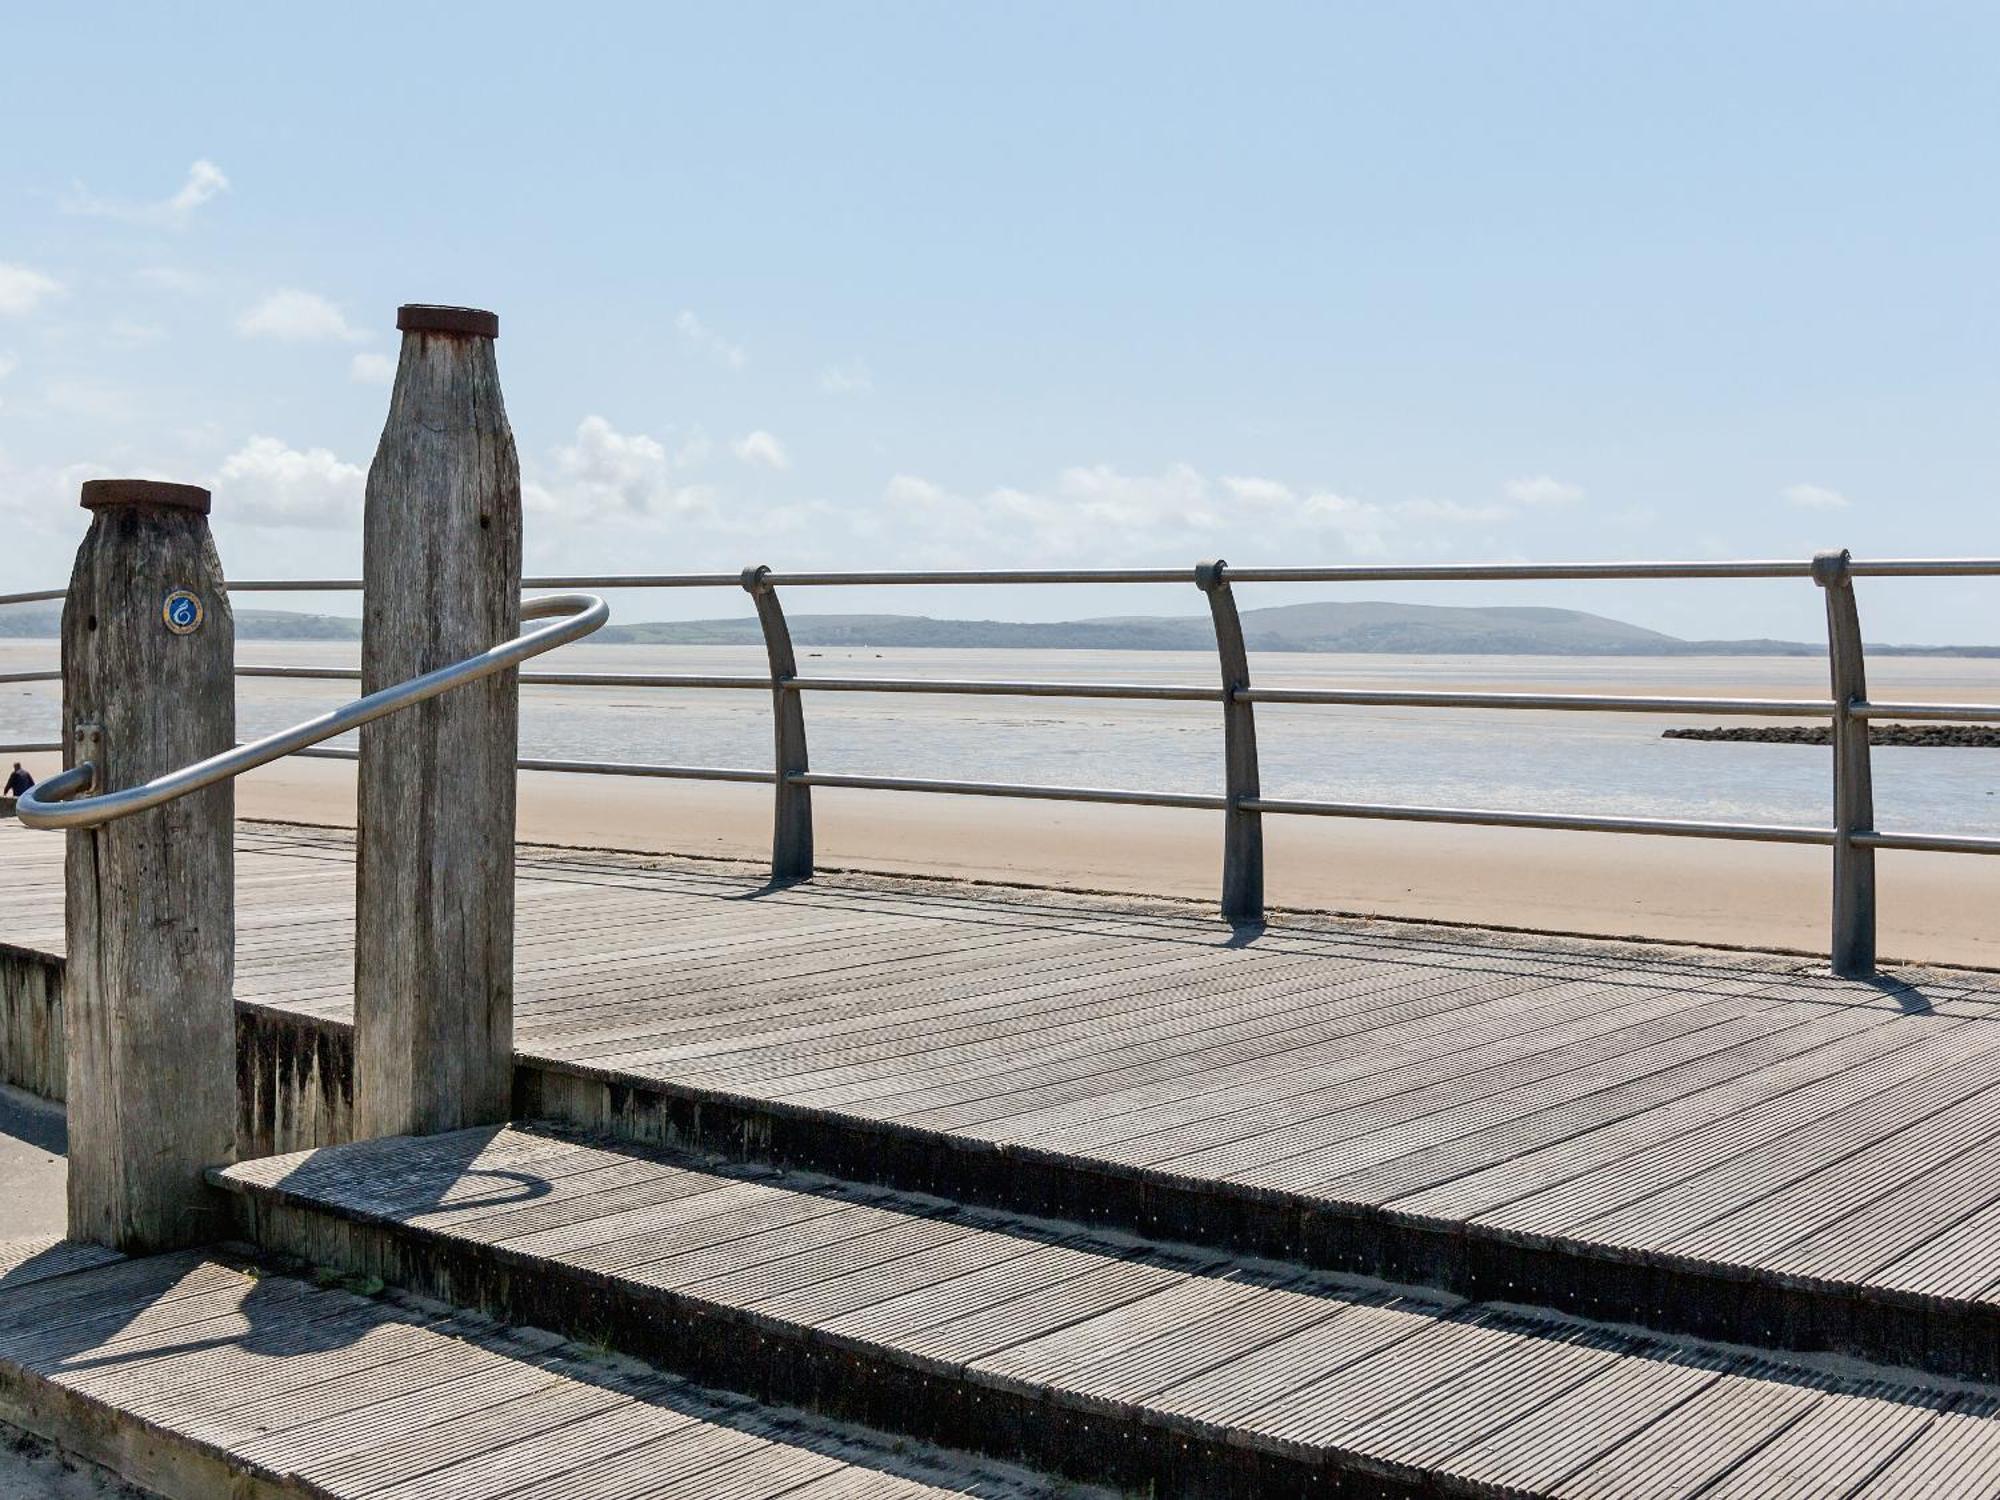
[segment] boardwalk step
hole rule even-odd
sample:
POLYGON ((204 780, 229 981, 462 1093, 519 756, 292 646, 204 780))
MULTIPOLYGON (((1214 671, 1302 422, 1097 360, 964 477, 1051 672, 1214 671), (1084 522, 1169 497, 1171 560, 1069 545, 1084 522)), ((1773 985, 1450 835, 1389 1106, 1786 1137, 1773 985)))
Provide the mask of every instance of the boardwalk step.
POLYGON ((1077 1493, 1034 1476, 701 1389, 677 1378, 471 1314, 364 1295, 266 1271, 250 1259, 195 1251, 129 1261, 48 1244, 0 1246, 0 1417, 174 1500, 278 1496, 554 1500, 612 1497, 682 1500, 935 1500, 972 1495, 1007 1500, 1077 1493))
POLYGON ((724 1165, 546 1127, 521 1126, 369 1143, 241 1164, 215 1175, 239 1197, 242 1223, 264 1247, 616 1347, 695 1380, 1091 1481, 1164 1495, 1302 1493, 1740 1497, 1791 1494, 1803 1474, 1824 1497, 2000 1494, 2000 1390, 1841 1361, 1778 1358, 1495 1302, 1476 1302, 799 1174, 724 1165))

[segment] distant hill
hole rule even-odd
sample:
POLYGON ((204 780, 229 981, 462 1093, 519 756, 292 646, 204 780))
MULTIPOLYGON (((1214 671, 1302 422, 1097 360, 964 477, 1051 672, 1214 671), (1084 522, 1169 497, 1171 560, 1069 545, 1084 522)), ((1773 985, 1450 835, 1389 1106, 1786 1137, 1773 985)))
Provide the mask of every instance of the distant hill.
MULTIPOLYGON (((1323 602, 1248 609, 1242 615, 1246 643, 1252 650, 1270 652, 1551 655, 1712 655, 1777 656, 1824 655, 1825 643, 1772 640, 1686 640, 1589 612, 1528 606, 1466 607, 1369 602, 1323 602)), ((795 644, 804 647, 903 647, 989 649, 1205 650, 1213 648, 1212 625, 1206 616, 1115 616, 1064 622, 961 620, 890 614, 799 614, 788 617, 795 644)), ((754 617, 610 624, 592 638, 603 643, 758 645, 762 636, 754 617)), ((236 614, 239 640, 360 640, 359 619, 250 608, 236 614)), ((57 634, 60 613, 51 606, 0 610, 0 637, 45 637, 57 634)), ((2000 647, 1961 646, 1913 647, 1870 644, 1871 654, 2000 657, 2000 647)))
MULTIPOLYGON (((1672 636, 1574 610, 1527 607, 1479 608, 1400 604, 1327 602, 1249 609, 1242 616, 1247 646, 1265 651, 1528 654, 1656 653, 1685 647, 1672 636)), ((1213 643, 1212 626, 1206 617, 1121 616, 1052 623, 936 619, 924 616, 799 614, 788 619, 795 643, 814 646, 903 646, 993 648, 1208 649, 1213 643)), ((762 637, 753 618, 609 625, 599 639, 669 644, 757 643, 762 637)))

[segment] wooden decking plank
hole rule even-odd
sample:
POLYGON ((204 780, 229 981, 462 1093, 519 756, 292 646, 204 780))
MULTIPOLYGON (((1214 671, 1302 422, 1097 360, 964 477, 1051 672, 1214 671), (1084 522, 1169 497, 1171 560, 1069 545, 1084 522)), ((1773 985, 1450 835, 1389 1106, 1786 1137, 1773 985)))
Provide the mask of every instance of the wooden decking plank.
POLYGON ((1947 1031, 1921 1035, 1882 1061, 1881 1069, 1844 1073, 1788 1093, 1768 1108, 1716 1118, 1637 1157, 1620 1156, 1593 1172, 1575 1176, 1548 1191, 1529 1195, 1480 1219, 1482 1223, 1507 1230, 1602 1235, 1602 1224, 1644 1213, 1643 1205, 1674 1196, 1681 1183, 1769 1151, 1776 1142, 1824 1146, 1825 1125, 1861 1110, 1879 1113, 1914 1094, 1948 1096, 1954 1083, 1971 1088, 2000 1061, 2000 1027, 1965 1035, 1954 1023, 1947 1031))
POLYGON ((1437 1472, 1507 1493, 1546 1494, 1637 1434, 1665 1420, 1721 1378, 1718 1370, 1627 1355, 1494 1433, 1436 1464, 1437 1472))
POLYGON ((1557 1400, 1609 1369, 1620 1353, 1602 1342, 1552 1340, 1544 1329, 1530 1358, 1516 1362, 1504 1348, 1500 1357, 1507 1366, 1507 1379, 1446 1381, 1363 1424, 1352 1425, 1333 1436, 1340 1446, 1405 1470, 1424 1472, 1557 1400))
MULTIPOLYGON (((1619 1110, 1633 1094, 1647 1102, 1648 1088, 1666 1074, 1698 1073, 1699 1065, 1737 1046, 1764 1039, 1787 1028, 1790 1018, 1766 1013, 1751 1016, 1709 1015, 1686 1029, 1631 1049, 1601 1053, 1585 1065, 1517 1087, 1448 1104, 1411 1118, 1359 1121, 1360 1128, 1329 1148, 1261 1163, 1255 1181, 1288 1191, 1373 1201, 1381 1191, 1355 1187, 1350 1179, 1486 1131, 1518 1126, 1530 1141, 1535 1139, 1532 1123, 1569 1108, 1619 1110)), ((1559 1119, 1547 1126, 1559 1133, 1566 1127, 1559 1119)))
MULTIPOLYGON (((1603 1127, 1584 1136, 1557 1142, 1393 1202, 1407 1211, 1468 1220, 1495 1213, 1539 1193, 1549 1193, 1595 1169, 1623 1161, 1638 1160, 1670 1140, 1717 1121, 1775 1108, 1787 1097, 1844 1077, 1857 1094, 1870 1084, 1886 1086, 1899 1081, 1897 1056, 1906 1042, 1894 1029, 1862 1018, 1859 1032, 1823 1041, 1789 1059, 1603 1127)), ((1905 1061, 1909 1076, 1923 1069, 1921 1062, 1905 1061)))
POLYGON ((1876 1399, 1836 1392, 1827 1393, 1810 1411, 1720 1476, 1703 1495, 1702 1500, 1840 1500, 1865 1493, 1867 1482, 1939 1417, 1936 1409, 1899 1399, 1893 1391, 1885 1391, 1876 1399))
POLYGON ((1551 1493, 1563 1500, 1688 1500, 1807 1415, 1822 1397, 1813 1386, 1724 1373, 1688 1402, 1674 1409, 1664 1420, 1638 1432, 1556 1486, 1551 1493))
POLYGON ((621 1274, 643 1285, 664 1287, 742 1307, 772 1301, 784 1293, 836 1279, 896 1259, 929 1254, 972 1237, 975 1230, 949 1221, 887 1216, 853 1216, 837 1221, 815 1220, 810 1234, 789 1233, 750 1238, 729 1247, 688 1253, 665 1263, 642 1263, 621 1268, 621 1274))
MULTIPOLYGON (((1213 1023, 1195 1027, 1165 1025, 1178 1017, 1162 1016, 1152 1024, 1124 1027, 1095 1046, 1088 1030, 1057 1046, 1011 1058, 1004 1069, 961 1067, 927 1090, 888 1092, 871 1112, 943 1129, 971 1129, 993 1125, 1012 1131, 1020 1115, 1054 1102, 1101 1098, 1168 1077, 1215 1076, 1238 1064, 1258 1065, 1270 1057, 1333 1044, 1369 1032, 1382 1023, 1383 1002, 1394 998, 1406 1007, 1418 992, 1413 986, 1385 992, 1361 980, 1349 985, 1329 985, 1322 980, 1268 993, 1234 991, 1208 1002, 1213 1023)), ((1452 971, 1457 983, 1432 992, 1426 1009, 1469 1009, 1477 992, 1461 989, 1463 971, 1452 971)), ((1517 1036, 1532 1028, 1521 1010, 1544 1011, 1554 1000, 1518 987, 1509 994, 1519 1008, 1509 1023, 1517 1036)), ((1105 1131, 1107 1142, 1157 1131, 1105 1131)), ((1399 1049, 1392 1061, 1408 1064, 1411 1055, 1399 1049)), ((1360 1057, 1380 1059, 1381 1054, 1365 1050, 1360 1057)))
POLYGON ((2000 1424, 1990 1416, 1947 1412, 1937 1417, 1848 1493, 1850 1497, 1893 1497, 1897 1500, 1991 1500, 2000 1494, 2000 1424))
POLYGON ((769 1089, 770 1096, 816 1107, 858 1109, 882 1100, 876 1111, 932 1122, 940 1128, 1008 1114, 1041 1101, 1052 1089, 1109 1087, 1114 1081, 1144 1081, 1151 1067, 1163 1062, 1202 1067, 1254 1050, 1260 1037, 1273 1034, 1296 1046, 1305 1027, 1325 1026, 1327 1039, 1361 1030, 1348 1013, 1351 999, 1307 984, 1221 998, 1201 991, 1183 995, 1181 986, 1147 1018, 1122 1013, 1112 1036, 1096 1036, 1086 1024, 1037 1049, 1003 1049, 980 1044, 951 1051, 929 1069, 913 1073, 874 1059, 853 1069, 857 1081, 843 1086, 769 1089))
MULTIPOLYGON (((980 1048, 1003 1040, 1009 1029, 988 1022, 968 1043, 933 1036, 916 1016, 885 1037, 848 1036, 839 1046, 812 1044, 767 1049, 751 1046, 701 1059, 697 1065, 673 1065, 672 1048, 652 1048, 596 1058, 598 1065, 640 1071, 659 1065, 683 1079, 726 1078, 737 1084, 755 1080, 783 1080, 788 1092, 797 1092, 818 1084, 831 1090, 850 1069, 871 1084, 881 1067, 894 1062, 915 1072, 936 1062, 925 1054, 948 1059, 969 1046, 977 1056, 980 1048)), ((1127 997, 1156 995, 1170 975, 1183 1007, 1196 1006, 1204 997, 1198 986, 1201 970, 1222 970, 1230 961, 1210 955, 1195 961, 1180 955, 1148 955, 1149 963, 1108 967, 1102 972, 1087 967, 1059 985, 1046 981, 1016 987, 1029 1011, 1012 1030, 1033 1033, 1039 1012, 1062 1000, 1077 1008, 1127 997)), ((1004 1003, 1004 994, 979 997, 984 1005, 1004 1003)))
MULTIPOLYGON (((1364 1004, 1338 1003, 1322 1021, 1316 1003, 1296 1016, 1303 1024, 1271 1029, 1203 1051, 1195 1066, 1175 1066, 1173 1058, 1082 1075, 1061 1087, 1043 1087, 1031 1098, 1008 1097, 978 1110, 981 1137, 998 1141, 1020 1140, 1079 1154, 1117 1154, 1147 1159, 1136 1143, 1207 1130, 1215 1141, 1233 1138, 1245 1113, 1258 1108, 1304 1116, 1323 1111, 1321 1100, 1352 1100, 1362 1080, 1386 1076, 1411 1065, 1420 1056, 1448 1068, 1442 1060, 1521 1045, 1571 1021, 1562 985, 1529 991, 1482 984, 1469 990, 1448 981, 1367 994, 1364 1004), (1392 1028, 1399 1042, 1392 1050, 1370 1045, 1370 1039, 1392 1028)), ((897 1115, 942 1127, 955 1117, 897 1115)))
POLYGON ((118 1252, 94 1244, 70 1241, 54 1235, 36 1235, 0 1241, 0 1298, 27 1285, 112 1263, 122 1258, 118 1252))
POLYGON ((534 1484, 562 1479, 602 1458, 614 1458, 628 1449, 651 1444, 658 1456, 662 1449, 692 1447, 672 1442, 677 1437, 699 1439, 704 1425, 698 1419, 670 1409, 622 1400, 606 1408, 543 1431, 500 1442, 471 1457, 444 1468, 371 1491, 380 1500, 490 1500, 525 1489, 534 1484))
POLYGON ((1307 1295, 1271 1296, 1269 1287, 1221 1277, 1193 1276, 1174 1281, 1151 1295, 978 1358, 980 1370, 1039 1385, 1076 1384, 1088 1375, 1116 1377, 1092 1381, 1092 1393, 1106 1400, 1134 1402, 1327 1317, 1330 1309, 1324 1300, 1307 1295))
POLYGON ((1009 1017, 1031 1018, 1080 1009, 1117 984, 1146 985, 1148 975, 1176 973, 1178 959, 1104 946, 1056 951, 1013 945, 983 966, 955 961, 942 976, 893 965, 873 988, 821 989, 812 986, 729 1013, 690 1013, 683 1024, 669 1027, 652 1008, 623 1013, 615 1024, 598 1023, 557 1044, 563 1058, 628 1069, 669 1070, 681 1078, 722 1071, 739 1078, 757 1068, 780 1074, 794 1060, 820 1060, 839 1053, 869 1053, 900 1038, 920 1037, 926 1047, 946 1046, 954 1035, 976 1035, 1009 1017), (785 1024, 757 1027, 764 1019, 785 1024))
POLYGON ((1848 1035, 1866 1023, 1847 1016, 1804 1018, 1787 1017, 1787 1024, 1578 1098, 1492 1122, 1435 1144, 1406 1148, 1363 1169, 1345 1168, 1338 1183, 1343 1196, 1355 1201, 1386 1203, 1406 1199, 1485 1169, 1655 1113, 1688 1097, 1768 1073, 1772 1068, 1848 1035))
POLYGON ((1418 1336, 1429 1326, 1429 1319, 1385 1299, 1381 1302, 1330 1302, 1323 1317, 1292 1334, 1260 1344, 1239 1357, 1168 1386, 1149 1397, 1149 1405, 1214 1429, 1227 1429, 1254 1419, 1275 1403, 1308 1384, 1418 1336))
POLYGON ((1453 1060, 1414 1060, 1391 1074, 1379 1075, 1363 1102, 1345 1103, 1305 1120, 1294 1110, 1262 1109, 1229 1121, 1229 1138, 1189 1149, 1187 1135, 1151 1140, 1143 1156, 1127 1153, 1133 1142, 1121 1147, 1120 1156, 1186 1175, 1264 1182, 1280 1176, 1283 1165, 1348 1140, 1356 1134, 1432 1114, 1456 1105, 1548 1081, 1581 1070, 1606 1057, 1622 1055, 1733 1019, 1729 1001, 1655 1017, 1619 1012, 1574 1020, 1521 1043, 1490 1048, 1470 1067, 1453 1060))
MULTIPOLYGON (((1409 1031, 1410 1045, 1347 1047, 1302 1089, 1266 1092, 1254 1079, 1216 1099, 1198 1099, 1181 1108, 1131 1117, 1120 1129, 1064 1133, 1054 1138, 1070 1149, 1116 1150, 1121 1158, 1151 1163, 1264 1133, 1302 1117, 1326 1113, 1314 1103, 1320 1095, 1342 1107, 1368 1097, 1387 1097, 1404 1089, 1478 1076, 1516 1059, 1531 1058, 1634 1023, 1649 1006, 1650 992, 1578 1019, 1562 986, 1497 994, 1484 986, 1463 996, 1469 1004, 1418 1020, 1409 1031), (1364 1079, 1377 1081, 1367 1092, 1356 1087, 1364 1079)), ((1352 1034, 1337 1026, 1328 1041, 1390 1028, 1399 1041, 1410 1018, 1400 1011, 1362 1019, 1352 1034)))
POLYGON ((1594 1239, 1646 1248, 1678 1242, 1720 1218, 1815 1177, 1833 1165, 1861 1156, 1872 1145, 1911 1130, 1968 1102, 1976 1106, 1988 1086, 1986 1069, 1975 1060, 1909 1082, 1816 1119, 1809 1130, 1795 1130, 1750 1150, 1739 1150, 1716 1166, 1673 1182, 1671 1194, 1658 1193, 1589 1221, 1581 1228, 1594 1239))
POLYGON ((1995 1151, 1993 1134, 1979 1140, 1967 1139, 1951 1143, 1964 1155, 1908 1164, 1898 1173, 1902 1180, 1861 1207, 1826 1221, 1779 1249, 1758 1255, 1759 1263, 1774 1270, 1844 1281, 1871 1281, 1879 1270, 2000 1202, 2000 1151, 1995 1151))

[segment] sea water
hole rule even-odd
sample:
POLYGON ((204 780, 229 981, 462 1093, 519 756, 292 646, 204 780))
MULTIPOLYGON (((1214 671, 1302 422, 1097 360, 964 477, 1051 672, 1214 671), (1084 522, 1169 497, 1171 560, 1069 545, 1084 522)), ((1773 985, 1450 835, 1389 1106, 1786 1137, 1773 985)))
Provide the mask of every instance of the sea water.
MULTIPOLYGON (((1631 715, 1261 704, 1256 715, 1265 796, 1825 825, 1830 819, 1830 751, 1824 747, 1665 740, 1662 728, 1730 722, 1705 714, 1631 715)), ((1222 790, 1220 709, 1216 704, 809 692, 804 705, 815 770, 1211 793, 1222 790)), ((1253 680, 1264 686, 1442 689, 1706 696, 1824 696, 1825 662, 1814 658, 1404 656, 1261 653, 1252 659, 1253 680)), ((763 691, 529 687, 522 696, 522 755, 766 769, 772 754, 770 695, 763 691)), ((799 650, 801 675, 1215 684, 1216 659, 1204 652, 806 648, 799 650)), ((1881 747, 1873 752, 1878 826, 1909 831, 2000 833, 2000 750, 1881 747)), ((2000 702, 2000 659, 1874 657, 1868 666, 1877 699, 2000 702)), ((534 665, 576 671, 763 674, 758 648, 583 644, 534 665)), ((240 679, 239 732, 245 739, 281 728, 354 696, 353 682, 240 679)), ((60 697, 56 684, 0 684, 0 744, 55 738, 60 697)), ((280 666, 355 666, 353 643, 244 641, 238 659, 280 666)), ((53 641, 0 641, 0 671, 53 665, 53 641)), ((47 755, 25 757, 40 775, 56 768, 47 755)))

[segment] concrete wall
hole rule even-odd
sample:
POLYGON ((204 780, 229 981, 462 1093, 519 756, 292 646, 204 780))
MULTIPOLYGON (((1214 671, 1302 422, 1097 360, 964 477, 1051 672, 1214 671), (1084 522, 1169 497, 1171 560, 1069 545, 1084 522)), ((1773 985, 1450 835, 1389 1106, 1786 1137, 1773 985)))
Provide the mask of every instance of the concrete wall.
MULTIPOLYGON (((237 1155, 247 1159, 345 1142, 352 1130, 353 1032, 346 1023, 294 1015, 265 1006, 237 1005, 237 1155)), ((63 961, 42 953, 0 945, 0 1081, 49 1100, 63 1101, 66 1087, 62 985, 63 961)))

